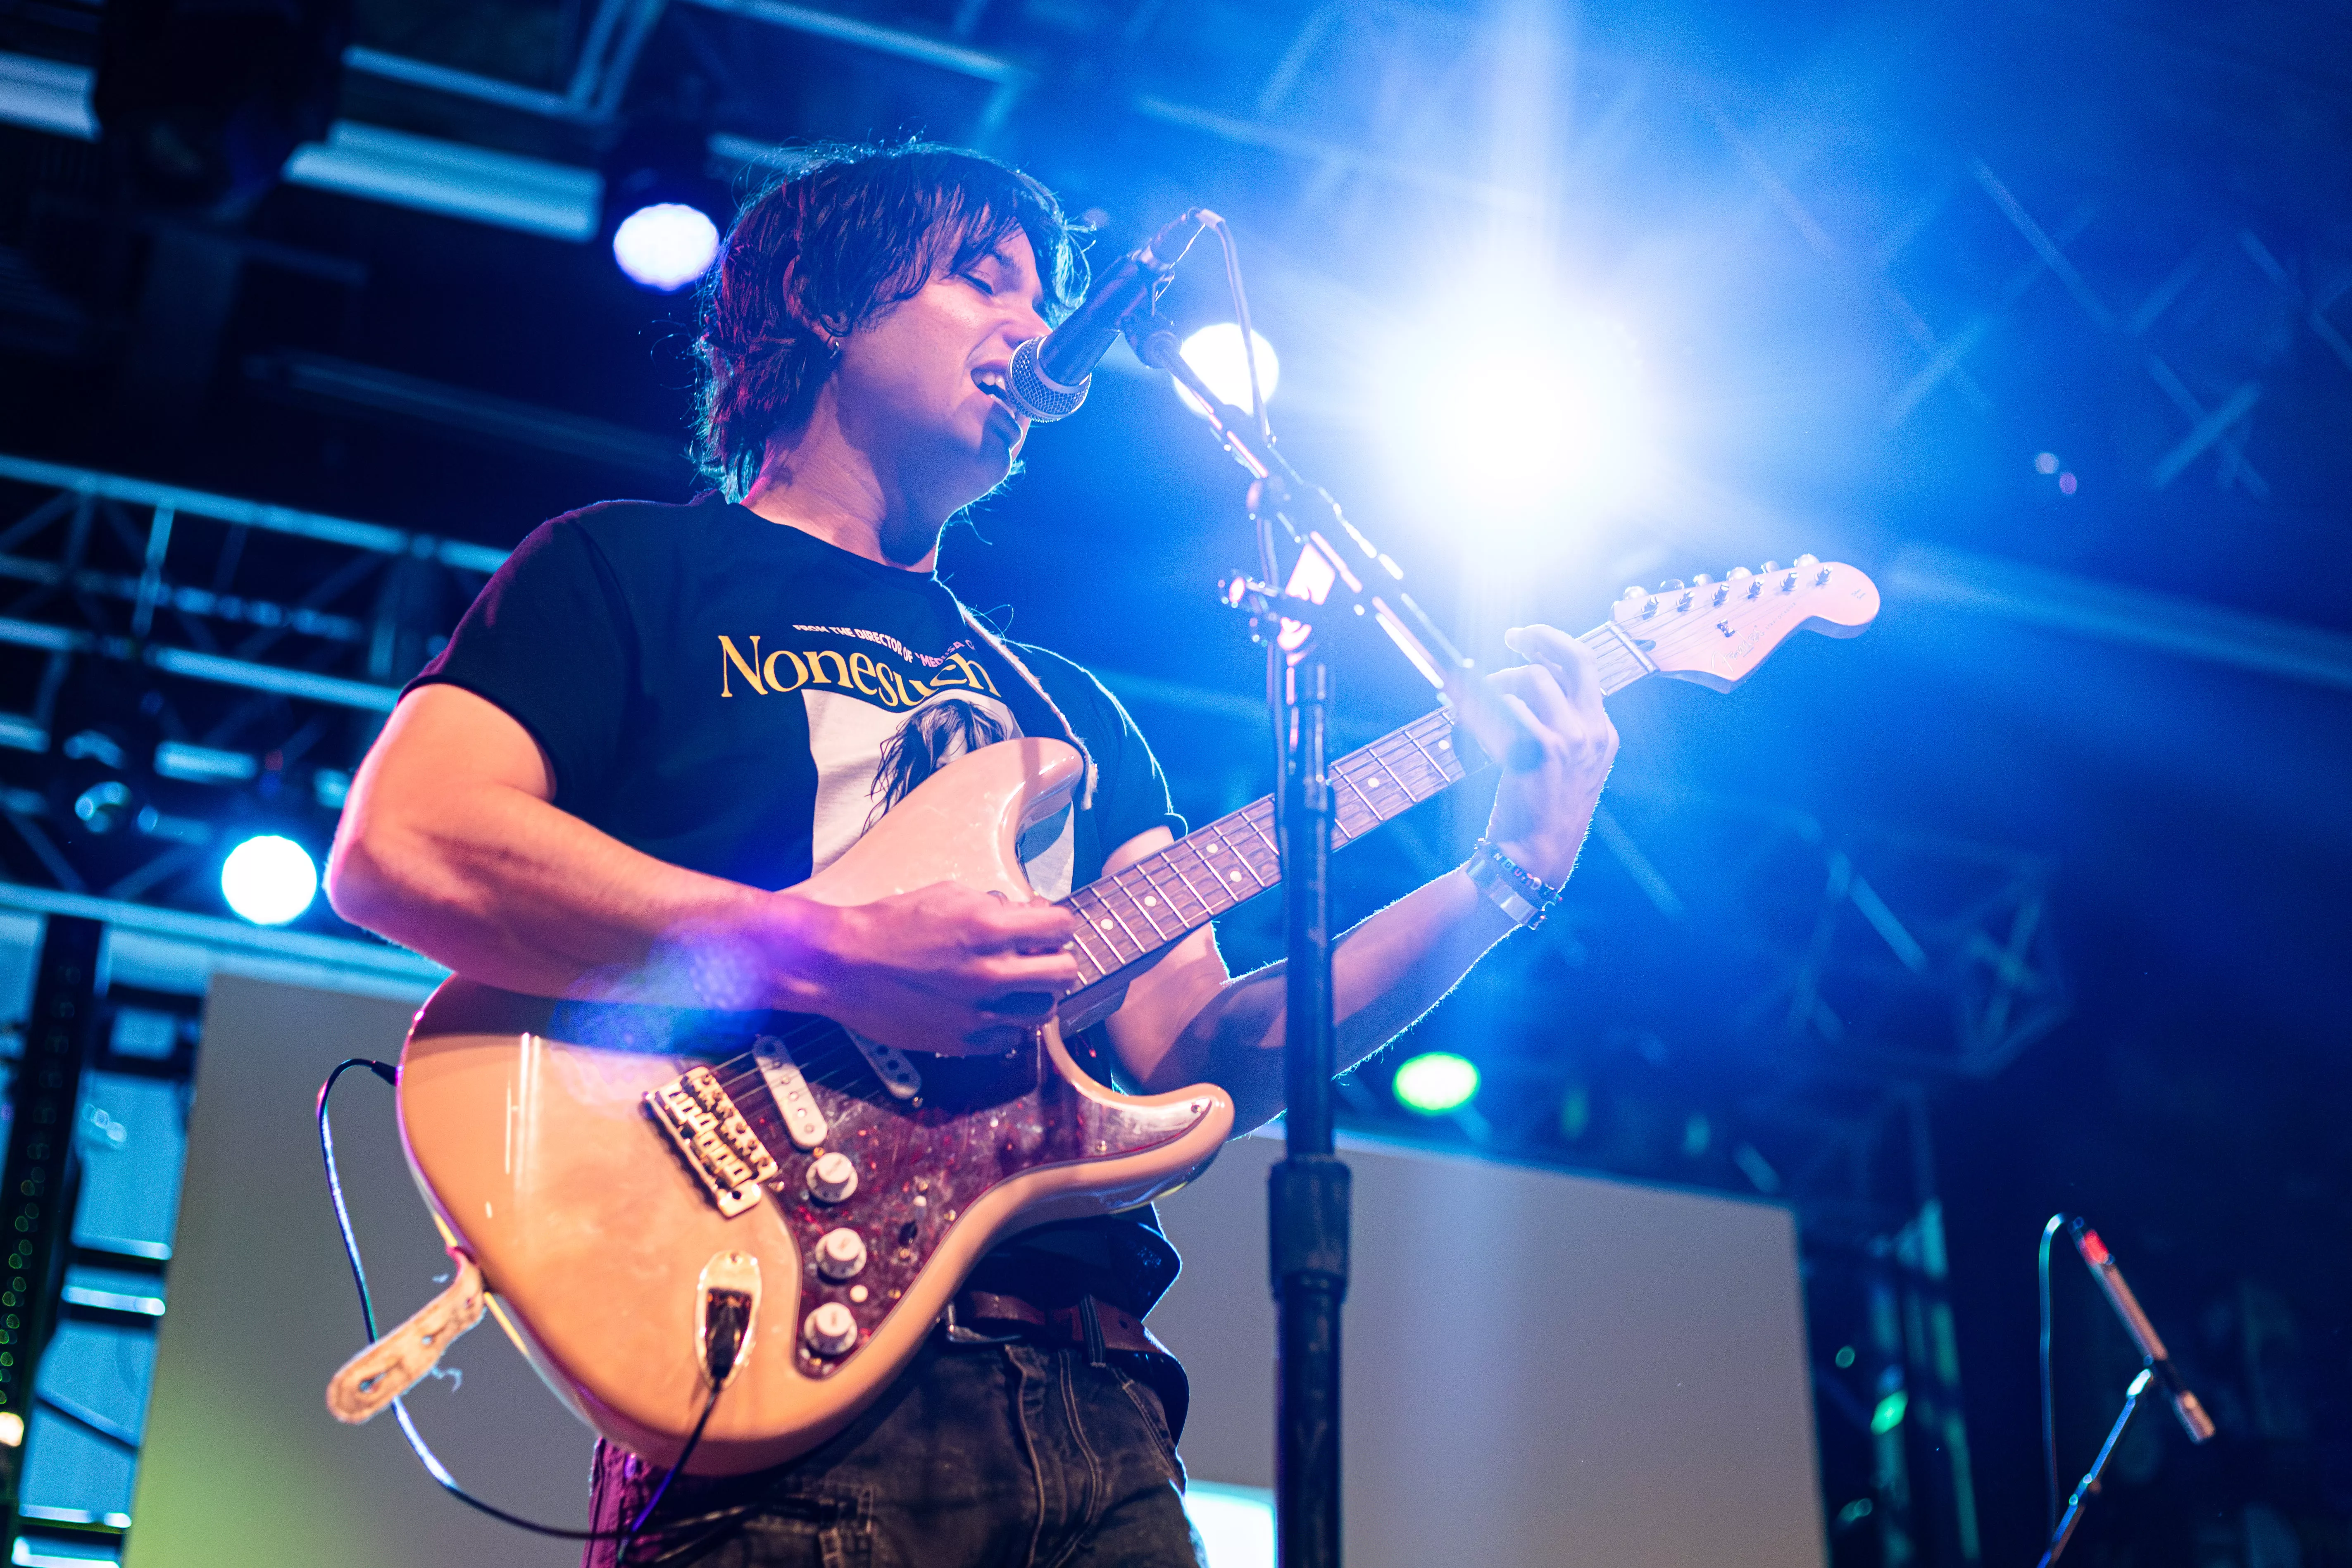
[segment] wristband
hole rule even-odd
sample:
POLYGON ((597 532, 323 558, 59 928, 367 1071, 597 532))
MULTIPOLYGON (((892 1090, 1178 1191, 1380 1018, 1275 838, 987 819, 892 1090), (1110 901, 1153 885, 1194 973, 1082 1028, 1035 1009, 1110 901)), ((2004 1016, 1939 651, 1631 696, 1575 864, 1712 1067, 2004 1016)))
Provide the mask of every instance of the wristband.
POLYGON ((1481 837, 1463 868, 1476 888, 1520 927, 1531 930, 1538 928, 1566 889, 1549 888, 1510 859, 1486 839, 1481 837))

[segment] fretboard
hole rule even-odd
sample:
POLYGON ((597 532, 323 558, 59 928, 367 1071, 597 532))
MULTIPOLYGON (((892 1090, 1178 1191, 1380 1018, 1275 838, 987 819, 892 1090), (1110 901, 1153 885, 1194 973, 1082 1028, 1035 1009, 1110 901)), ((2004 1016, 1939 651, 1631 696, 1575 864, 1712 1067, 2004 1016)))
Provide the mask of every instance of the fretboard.
MULTIPOLYGON (((1076 943, 1083 985, 1091 985, 1141 961, 1281 881, 1274 800, 1265 797, 1205 825, 1134 865, 1078 889, 1063 901, 1079 920, 1076 943)), ((1345 845, 1460 781, 1470 772, 1456 750, 1453 710, 1442 709, 1337 760, 1328 767, 1334 795, 1334 846, 1345 845)), ((1630 643, 1607 626, 1580 638, 1595 657, 1604 693, 1612 693, 1650 672, 1630 643)))

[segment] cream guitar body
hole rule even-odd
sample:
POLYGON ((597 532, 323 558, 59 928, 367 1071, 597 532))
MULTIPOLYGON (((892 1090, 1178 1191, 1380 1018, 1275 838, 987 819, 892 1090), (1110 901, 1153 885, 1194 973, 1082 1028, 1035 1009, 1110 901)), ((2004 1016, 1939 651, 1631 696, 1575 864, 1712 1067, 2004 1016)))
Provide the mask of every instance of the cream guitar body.
MULTIPOLYGON (((551 1388, 597 1432, 661 1464, 672 1462, 712 1392, 703 1366, 705 1317, 714 1288, 751 1296, 750 1331, 690 1464, 698 1474, 740 1473, 792 1459, 835 1433, 912 1358, 973 1265, 1002 1238, 1028 1226, 1142 1204, 1204 1169, 1232 1131, 1232 1101, 1212 1086, 1142 1099, 1117 1095, 1079 1068, 1055 1026, 1010 1056, 935 1057, 863 1046, 825 1020, 561 1004, 450 979, 419 1012, 402 1060, 398 1111, 412 1169, 440 1222, 479 1267, 495 1307, 551 1388), (702 1105, 680 1075, 708 1067, 740 1126, 702 1105), (706 1130, 740 1165, 717 1159, 674 1100, 679 1093, 719 1126, 706 1130)), ((863 902, 945 880, 1019 899, 1030 896, 1013 848, 1024 825, 1061 809, 1084 770, 1076 752, 1055 741, 1003 742, 946 765, 797 893, 835 905, 863 902)))
MULTIPOLYGON (((1144 1098, 1117 1094, 1082 1069, 1063 1039, 1116 1008, 1127 981, 1171 944, 1280 881, 1271 802, 1261 799, 1068 896, 1082 986, 1024 1049, 982 1058, 885 1050, 823 1019, 557 1003, 451 979, 417 1015, 399 1072, 400 1120, 414 1173, 454 1246, 471 1259, 446 1294, 347 1364, 328 1402, 344 1420, 366 1420, 410 1384, 487 1301, 561 1398, 600 1433, 660 1465, 674 1463, 706 1406, 711 1418, 688 1468, 698 1474, 741 1473, 793 1458, 844 1427, 911 1359, 980 1258, 1006 1236, 1053 1219, 1113 1212, 1148 1201, 1203 1170, 1233 1130, 1233 1102, 1213 1085, 1144 1098)), ((1014 848, 1024 828, 1066 808, 1085 771, 1073 747, 1026 738, 987 747, 944 765, 798 893, 830 904, 853 905, 946 880, 1015 899, 1030 895, 1014 848)), ((1583 637, 1606 692, 1657 674, 1730 690, 1796 629, 1853 637, 1875 618, 1880 596, 1861 571, 1801 556, 1796 563, 1628 592, 1606 624, 1583 637)), ((1453 784, 1477 765, 1443 710, 1332 763, 1336 842, 1346 843, 1453 784)))

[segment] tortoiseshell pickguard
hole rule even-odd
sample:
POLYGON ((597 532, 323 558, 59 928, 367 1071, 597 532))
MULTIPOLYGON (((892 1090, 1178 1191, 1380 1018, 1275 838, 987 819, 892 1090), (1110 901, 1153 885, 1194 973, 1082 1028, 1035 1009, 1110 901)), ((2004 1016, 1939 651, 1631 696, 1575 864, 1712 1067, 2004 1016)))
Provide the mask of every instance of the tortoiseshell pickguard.
MULTIPOLYGON (((822 1019, 796 1019, 761 1033, 784 1043, 829 1126, 821 1146, 804 1151, 795 1147, 746 1038, 736 1037, 737 1056, 719 1056, 708 1037, 692 1041, 693 1055, 711 1065, 726 1092, 782 1168, 768 1190, 802 1254, 802 1312, 835 1300, 852 1311, 859 1329, 857 1344, 840 1355, 822 1356, 796 1344, 797 1363, 808 1376, 826 1376, 856 1357, 979 1197, 1014 1175, 1049 1166, 1115 1159, 1151 1149, 1185 1134, 1210 1111, 1206 1100, 1154 1107, 1103 1102, 1081 1092, 1053 1066, 1041 1036, 1012 1053, 977 1057, 907 1054, 923 1080, 913 1099, 894 1098, 845 1031, 822 1019), (868 1261, 855 1278, 835 1282, 815 1267, 816 1243, 827 1231, 845 1225, 864 1238, 868 1261), (824 1151, 847 1154, 858 1171, 857 1189, 841 1203, 825 1203, 810 1195, 804 1173, 824 1151)), ((647 1137, 664 1137, 648 1117, 647 1137)))

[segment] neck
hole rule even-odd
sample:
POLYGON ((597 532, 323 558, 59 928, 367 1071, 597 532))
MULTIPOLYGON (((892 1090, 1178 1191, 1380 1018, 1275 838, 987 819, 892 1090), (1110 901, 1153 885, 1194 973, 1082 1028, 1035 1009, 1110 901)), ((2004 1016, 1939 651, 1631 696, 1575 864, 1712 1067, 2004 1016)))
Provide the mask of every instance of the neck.
POLYGON ((841 426, 833 399, 821 393, 806 420, 770 437, 760 475, 741 502, 749 510, 772 521, 799 529, 854 554, 893 568, 927 574, 932 571, 946 519, 929 517, 860 444, 851 441, 841 426))

